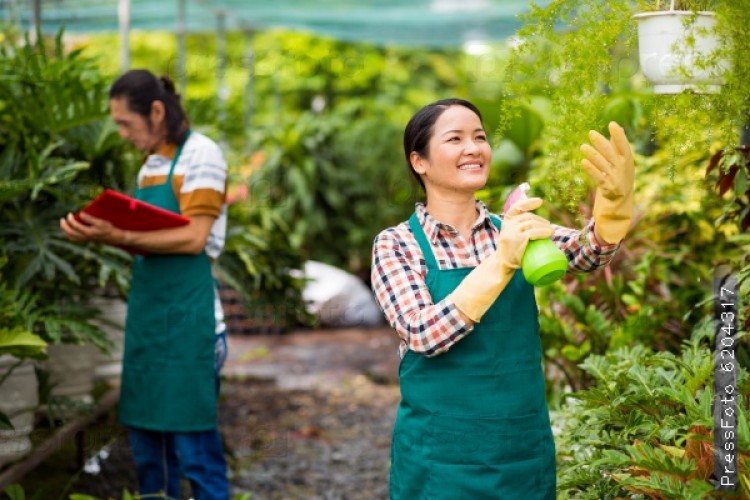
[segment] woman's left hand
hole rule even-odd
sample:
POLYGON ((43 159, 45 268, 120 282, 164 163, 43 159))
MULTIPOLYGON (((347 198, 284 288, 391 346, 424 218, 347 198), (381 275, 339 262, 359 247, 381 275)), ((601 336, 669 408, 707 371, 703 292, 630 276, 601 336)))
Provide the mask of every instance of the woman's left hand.
POLYGON ((592 145, 583 144, 580 149, 586 158, 582 160, 582 166, 594 181, 604 197, 611 199, 621 198, 632 193, 634 184, 634 161, 630 144, 622 127, 614 122, 610 122, 609 129, 611 136, 610 140, 593 130, 588 133, 592 145))
POLYGON ((635 171, 632 150, 623 128, 615 122, 610 122, 609 129, 611 136, 610 141, 596 131, 590 131, 589 135, 592 145, 584 144, 580 148, 585 157, 582 161, 582 166, 597 185, 593 214, 596 234, 608 243, 617 243, 623 239, 629 229, 633 214, 633 196, 635 171))

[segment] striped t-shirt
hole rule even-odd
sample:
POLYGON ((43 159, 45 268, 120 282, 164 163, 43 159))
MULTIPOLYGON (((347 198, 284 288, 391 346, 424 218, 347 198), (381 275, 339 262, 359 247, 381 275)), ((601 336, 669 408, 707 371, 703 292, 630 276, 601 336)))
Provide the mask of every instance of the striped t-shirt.
MULTIPOLYGON (((180 207, 181 214, 188 217, 202 215, 212 216, 216 218, 208 237, 205 249, 207 255, 213 260, 218 257, 224 247, 227 219, 226 193, 227 175, 227 164, 219 146, 206 136, 192 131, 183 148, 173 172, 172 185, 180 207)), ((138 184, 140 188, 165 184, 176 149, 176 145, 166 145, 147 157, 138 174, 138 184)), ((217 290, 214 290, 215 298, 216 328, 217 333, 224 331, 223 313, 217 290)))

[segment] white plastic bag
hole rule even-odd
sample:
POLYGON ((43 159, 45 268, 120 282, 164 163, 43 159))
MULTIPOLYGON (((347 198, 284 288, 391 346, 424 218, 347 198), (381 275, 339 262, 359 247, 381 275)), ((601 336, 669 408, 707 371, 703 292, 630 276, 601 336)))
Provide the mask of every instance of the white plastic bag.
POLYGON ((304 274, 308 281, 303 290, 302 296, 306 304, 307 311, 319 319, 321 326, 350 327, 375 326, 383 323, 384 319, 381 311, 377 305, 371 292, 361 280, 352 274, 330 265, 315 261, 306 261, 304 268, 304 274))

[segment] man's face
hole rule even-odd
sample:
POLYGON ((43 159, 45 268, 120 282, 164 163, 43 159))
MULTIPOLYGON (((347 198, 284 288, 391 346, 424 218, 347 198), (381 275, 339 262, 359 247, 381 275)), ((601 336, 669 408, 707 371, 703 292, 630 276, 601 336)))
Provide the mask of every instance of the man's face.
POLYGON ((139 150, 147 153, 153 151, 160 142, 161 138, 150 120, 143 116, 130 110, 126 99, 122 97, 110 99, 110 114, 115 123, 118 125, 119 135, 133 144, 139 150))

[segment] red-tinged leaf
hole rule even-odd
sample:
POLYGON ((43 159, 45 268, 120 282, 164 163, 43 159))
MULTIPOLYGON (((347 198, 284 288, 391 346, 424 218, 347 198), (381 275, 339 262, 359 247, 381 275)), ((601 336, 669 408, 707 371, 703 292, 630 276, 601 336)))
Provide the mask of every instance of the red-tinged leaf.
POLYGON ((724 155, 724 151, 720 150, 712 156, 709 162, 708 166, 706 170, 706 175, 707 175, 714 169, 718 166, 721 160, 724 155))
POLYGON ((687 439, 685 456, 696 461, 697 466, 695 471, 690 476, 690 478, 697 478, 706 480, 710 477, 714 470, 714 457, 712 443, 711 433, 705 426, 696 425, 689 430, 690 434, 687 439))
POLYGON ((629 474, 633 477, 650 477, 652 472, 647 469, 640 467, 635 466, 631 466, 627 469, 629 474))
POLYGON ((738 167, 736 165, 732 165, 726 173, 721 173, 718 180, 717 185, 719 192, 720 196, 722 196, 734 186, 734 179, 738 171, 738 167))

